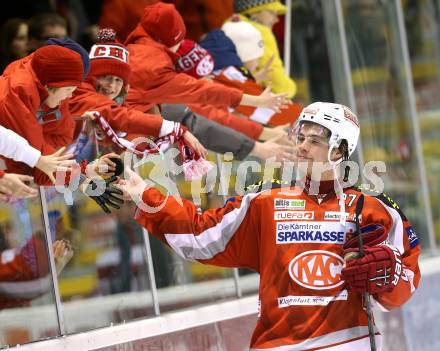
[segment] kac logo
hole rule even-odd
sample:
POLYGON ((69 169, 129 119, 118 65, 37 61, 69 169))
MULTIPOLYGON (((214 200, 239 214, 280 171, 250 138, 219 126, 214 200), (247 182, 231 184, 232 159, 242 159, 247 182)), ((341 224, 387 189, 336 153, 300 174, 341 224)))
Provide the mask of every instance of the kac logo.
POLYGON ((296 283, 306 288, 317 290, 322 290, 331 289, 340 286, 344 282, 340 277, 344 262, 342 257, 334 253, 322 250, 312 250, 301 254, 292 259, 289 265, 289 275, 296 283))

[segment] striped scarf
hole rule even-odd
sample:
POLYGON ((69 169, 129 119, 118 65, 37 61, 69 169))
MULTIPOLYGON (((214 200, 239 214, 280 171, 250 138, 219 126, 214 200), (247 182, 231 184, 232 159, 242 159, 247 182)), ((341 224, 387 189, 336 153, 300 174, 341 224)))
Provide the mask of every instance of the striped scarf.
POLYGON ((138 150, 134 143, 117 135, 117 134, 102 115, 97 112, 94 112, 95 119, 94 120, 97 125, 102 131, 104 136, 119 148, 130 152, 140 157, 145 157, 151 154, 155 154, 163 152, 170 148, 173 144, 177 143, 183 162, 183 168, 185 179, 189 181, 199 179, 213 167, 212 164, 196 153, 192 147, 185 142, 183 135, 186 131, 186 128, 179 123, 175 123, 173 131, 169 134, 165 136, 157 138, 154 140, 147 139, 148 146, 142 151, 138 150))

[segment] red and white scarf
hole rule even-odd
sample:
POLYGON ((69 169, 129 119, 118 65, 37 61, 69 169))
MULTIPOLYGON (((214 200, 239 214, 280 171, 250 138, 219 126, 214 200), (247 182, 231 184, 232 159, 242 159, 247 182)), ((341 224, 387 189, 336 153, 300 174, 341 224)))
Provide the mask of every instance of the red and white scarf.
POLYGON ((121 149, 126 150, 140 157, 145 157, 150 154, 154 154, 165 151, 175 143, 178 143, 178 147, 183 161, 183 168, 185 180, 192 181, 200 178, 210 170, 213 166, 212 164, 196 153, 194 149, 184 141, 183 135, 187 129, 179 123, 175 122, 173 130, 170 134, 153 140, 148 140, 146 148, 142 151, 138 150, 134 143, 117 135, 117 134, 108 123, 104 117, 98 112, 93 112, 95 118, 94 120, 105 136, 108 139, 121 149))

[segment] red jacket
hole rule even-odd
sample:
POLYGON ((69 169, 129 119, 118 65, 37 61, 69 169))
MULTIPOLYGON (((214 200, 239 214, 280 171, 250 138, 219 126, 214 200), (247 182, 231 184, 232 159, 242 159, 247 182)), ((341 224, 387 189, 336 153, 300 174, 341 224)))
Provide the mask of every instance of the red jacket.
MULTIPOLYGON (((36 279, 36 275, 29 265, 27 261, 23 256, 18 254, 13 257, 13 259, 7 262, 0 262, 0 284, 4 283, 8 283, 11 287, 15 288, 14 290, 22 293, 24 289, 29 287, 24 284, 20 284, 23 282, 31 281, 36 279)), ((17 307, 29 304, 29 299, 12 296, 7 296, 0 293, 0 309, 17 307)))
MULTIPOLYGON (((247 116, 252 120, 264 124, 275 126, 294 123, 298 117, 303 107, 301 104, 295 103, 291 103, 287 108, 283 109, 278 113, 272 110, 265 108, 258 108, 250 106, 239 105, 235 110, 237 112, 247 116)), ((232 66, 230 66, 215 74, 214 81, 224 85, 242 90, 244 93, 252 95, 260 95, 265 89, 252 78, 248 77, 238 69, 232 66)))
MULTIPOLYGON (((344 343, 344 350, 360 350, 354 346, 357 338, 368 344, 368 322, 361 295, 348 289, 340 274, 343 264, 343 245, 355 231, 354 214, 360 192, 353 188, 345 189, 347 221, 345 226, 339 222, 340 209, 336 195, 329 196, 320 203, 300 188, 273 189, 232 198, 221 208, 199 212, 194 204, 183 198, 182 205, 172 196, 166 197, 153 187, 143 191, 142 201, 136 212, 136 220, 153 235, 168 245, 183 258, 223 267, 244 267, 253 269, 260 274, 260 289, 259 317, 251 342, 251 349, 290 350, 315 350, 344 343)), ((420 245, 412 227, 397 205, 384 194, 376 196, 365 195, 365 203, 361 213, 362 225, 380 224, 385 227, 388 235, 387 242, 398 250, 402 256, 402 275, 393 291, 373 295, 374 300, 387 310, 401 306, 411 297, 418 285, 420 278, 418 263, 420 245)))
POLYGON ((187 33, 186 37, 195 41, 199 41, 203 35, 212 30, 218 28, 220 28, 227 19, 233 15, 233 4, 234 0, 194 0, 190 1, 186 0, 168 0, 167 2, 173 3, 185 22, 187 33))
POLYGON ((263 126, 260 124, 248 119, 240 117, 228 111, 227 107, 222 108, 204 104, 189 104, 188 106, 192 111, 201 115, 209 119, 233 129, 246 135, 254 140, 258 140, 263 130, 263 126))
POLYGON ((151 136, 158 137, 164 119, 160 116, 144 113, 138 110, 119 105, 114 101, 96 92, 95 87, 88 81, 81 84, 74 93, 74 96, 69 101, 69 108, 72 114, 76 116, 81 116, 87 111, 98 111, 104 116, 114 130, 130 133, 134 133, 145 136, 151 136))
MULTIPOLYGON (((75 124, 70 114, 67 101, 63 101, 57 110, 59 113, 50 114, 43 118, 42 124, 37 119, 37 113, 40 108, 48 110, 42 103, 49 95, 37 78, 31 66, 32 55, 15 62, 7 67, 4 73, 0 78, 0 124, 27 139, 30 145, 41 151, 42 155, 51 154, 61 147, 66 146, 72 142, 75 124)), ((35 168, 31 168, 23 163, 5 159, 8 172, 33 175, 35 182, 40 185, 51 184, 49 178, 42 172, 35 168)))
POLYGON ((131 106, 145 112, 154 105, 164 103, 175 103, 190 104, 193 111, 215 121, 245 134, 257 140, 263 129, 257 123, 243 120, 231 114, 226 109, 230 106, 235 107, 240 103, 243 93, 239 90, 203 80, 199 80, 184 73, 177 73, 174 68, 174 64, 178 56, 163 45, 153 40, 139 24, 127 39, 125 44, 130 53, 130 64, 132 71, 129 94, 126 101, 131 106))
POLYGON ((99 20, 99 28, 112 28, 116 32, 118 39, 123 43, 127 37, 134 28, 141 18, 145 7, 159 1, 160 0, 104 0, 103 2, 101 14, 99 20))
POLYGON ((172 103, 199 103, 217 106, 236 106, 241 102, 242 92, 238 90, 194 78, 184 73, 177 73, 174 69, 174 64, 178 56, 163 45, 153 40, 139 24, 126 40, 125 44, 130 54, 130 65, 132 69, 132 74, 130 82, 130 90, 128 95, 127 102, 145 112, 153 104, 172 103))
POLYGON ((7 262, 0 262, 0 281, 4 282, 7 281, 19 281, 30 280, 35 278, 35 273, 33 272, 25 258, 21 255, 14 255, 13 259, 7 262))
POLYGON ((0 309, 16 307, 28 304, 30 300, 43 294, 49 291, 51 287, 50 283, 49 270, 46 245, 44 240, 40 239, 41 233, 32 235, 33 236, 23 247, 20 251, 14 250, 7 255, 3 252, 0 253, 0 291, 3 291, 0 295, 0 309))

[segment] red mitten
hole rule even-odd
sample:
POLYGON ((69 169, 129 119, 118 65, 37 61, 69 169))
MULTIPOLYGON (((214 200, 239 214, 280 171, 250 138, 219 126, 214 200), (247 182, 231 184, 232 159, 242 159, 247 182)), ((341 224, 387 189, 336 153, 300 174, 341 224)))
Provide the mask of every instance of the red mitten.
POLYGON ((359 249, 349 249, 344 252, 344 256, 347 260, 346 265, 342 270, 341 277, 348 285, 351 290, 362 293, 368 293, 373 294, 391 291, 398 284, 401 274, 402 266, 400 252, 395 248, 388 245, 380 245, 372 247, 366 247, 364 251, 366 255, 361 258, 350 258, 347 256, 357 256, 359 249))

